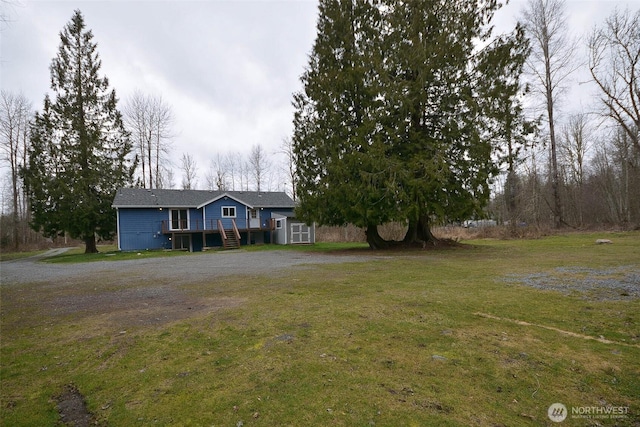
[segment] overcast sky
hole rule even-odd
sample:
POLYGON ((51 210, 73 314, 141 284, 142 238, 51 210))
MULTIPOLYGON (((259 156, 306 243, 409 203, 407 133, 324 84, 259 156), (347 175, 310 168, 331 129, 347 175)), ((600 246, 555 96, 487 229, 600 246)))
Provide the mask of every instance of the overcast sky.
MULTIPOLYGON (((175 117, 172 155, 176 159, 174 170, 179 182, 179 159, 183 153, 189 153, 197 160, 201 176, 215 154, 233 151, 247 153, 253 144, 261 144, 269 154, 278 151, 281 141, 292 133, 292 94, 301 88, 299 78, 303 71, 316 34, 317 0, 277 0, 113 1, 41 1, 17 0, 9 7, 2 1, 3 14, 10 21, 2 26, 0 53, 0 82, 2 89, 22 93, 32 101, 34 110, 41 110, 45 93, 50 93, 49 66, 59 47, 59 34, 77 8, 83 13, 87 27, 92 30, 102 62, 102 74, 107 76, 121 101, 120 108, 136 89, 148 94, 160 95, 172 109, 175 117)), ((567 0, 570 28, 578 35, 602 22, 616 7, 638 10, 640 1, 592 0, 567 0)), ((514 26, 526 0, 513 0, 499 12, 496 23, 498 29, 506 30, 514 26)), ((198 185, 205 185, 201 177, 198 185)))

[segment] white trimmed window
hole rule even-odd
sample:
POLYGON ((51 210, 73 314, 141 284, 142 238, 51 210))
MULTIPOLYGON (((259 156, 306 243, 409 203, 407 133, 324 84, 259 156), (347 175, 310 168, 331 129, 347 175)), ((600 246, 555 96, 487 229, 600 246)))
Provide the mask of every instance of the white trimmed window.
POLYGON ((171 222, 170 220, 171 225, 170 230, 185 230, 189 229, 189 218, 187 209, 171 209, 170 212, 171 222))
POLYGON ((234 206, 222 206, 222 218, 236 218, 236 207, 234 206))

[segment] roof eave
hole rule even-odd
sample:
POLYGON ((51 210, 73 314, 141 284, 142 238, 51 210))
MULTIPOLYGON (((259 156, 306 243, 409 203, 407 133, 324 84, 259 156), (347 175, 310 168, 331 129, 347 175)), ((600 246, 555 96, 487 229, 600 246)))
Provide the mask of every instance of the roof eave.
POLYGON ((225 193, 222 194, 201 204, 196 207, 200 209, 207 205, 219 200, 225 197, 227 197, 252 209, 255 207, 248 203, 244 201, 225 192, 225 193))
POLYGON ((116 209, 120 208, 143 209, 195 209, 194 205, 112 205, 112 208, 116 208, 116 209))

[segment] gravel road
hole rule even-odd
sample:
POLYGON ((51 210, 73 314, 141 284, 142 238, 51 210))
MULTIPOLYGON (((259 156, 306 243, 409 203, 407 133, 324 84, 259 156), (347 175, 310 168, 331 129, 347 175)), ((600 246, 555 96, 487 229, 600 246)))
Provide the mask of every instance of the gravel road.
POLYGON ((93 277, 110 278, 114 281, 122 280, 149 279, 163 281, 193 282, 209 278, 238 274, 253 275, 276 271, 296 266, 358 262, 362 262, 385 257, 362 254, 345 255, 308 253, 289 251, 246 252, 242 251, 209 252, 181 257, 142 258, 138 260, 114 261, 68 264, 53 264, 38 262, 43 258, 60 253, 60 249, 55 249, 39 256, 0 263, 0 276, 2 287, 23 283, 54 282, 93 277))

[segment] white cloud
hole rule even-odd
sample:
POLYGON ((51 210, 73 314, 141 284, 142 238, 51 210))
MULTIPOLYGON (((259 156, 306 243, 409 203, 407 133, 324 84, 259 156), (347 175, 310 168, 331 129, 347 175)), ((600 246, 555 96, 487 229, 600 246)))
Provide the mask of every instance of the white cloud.
POLYGON ((102 62, 102 74, 107 76, 121 101, 120 108, 135 90, 161 96, 171 107, 175 116, 173 151, 176 167, 183 152, 192 153, 203 169, 217 153, 231 151, 248 152, 253 144, 261 143, 269 153, 275 151, 283 138, 290 134, 293 110, 290 105, 293 92, 300 89, 298 77, 302 72, 315 35, 317 1, 207 1, 99 1, 25 1, 16 10, 13 23, 2 32, 1 88, 13 91, 23 91, 32 102, 36 110, 41 109, 44 96, 49 90, 49 66, 59 46, 59 33, 70 19, 75 9, 81 10, 88 28, 92 30, 102 62))
MULTIPOLYGON (((296 0, 234 1, 230 0, 170 1, 134 1, 22 0, 12 13, 13 22, 1 31, 1 83, 3 89, 24 92, 37 110, 41 108, 44 94, 49 91, 49 66, 59 46, 59 33, 77 8, 82 11, 87 25, 93 32, 103 64, 102 70, 123 103, 136 89, 161 96, 172 108, 176 117, 173 155, 177 165, 183 152, 191 153, 199 163, 202 172, 217 153, 231 151, 248 152, 253 144, 261 143, 267 152, 277 151, 283 138, 291 135, 293 114, 292 94, 302 88, 298 78, 303 72, 315 37, 318 0, 296 0)), ((581 32, 600 22, 616 7, 637 8, 637 1, 568 0, 571 30, 581 32)), ((499 12, 496 23, 503 31, 513 27, 526 0, 513 0, 499 12)))

